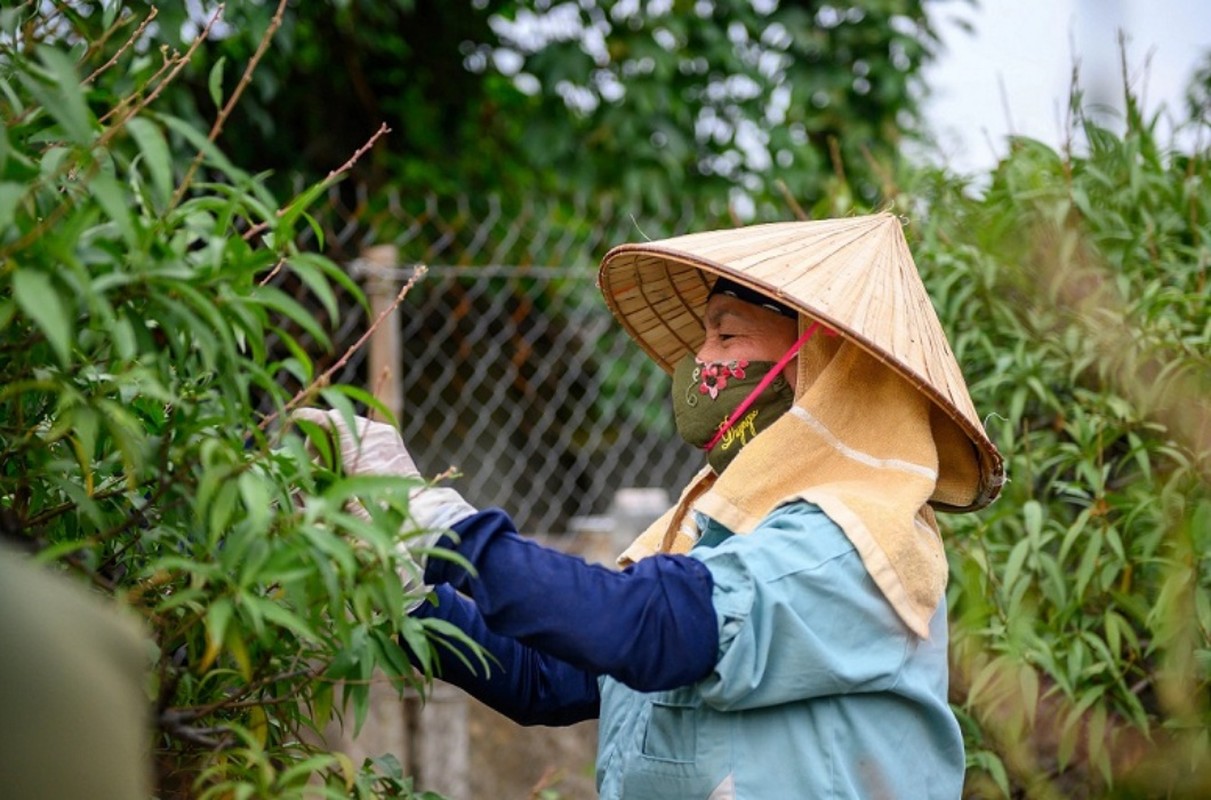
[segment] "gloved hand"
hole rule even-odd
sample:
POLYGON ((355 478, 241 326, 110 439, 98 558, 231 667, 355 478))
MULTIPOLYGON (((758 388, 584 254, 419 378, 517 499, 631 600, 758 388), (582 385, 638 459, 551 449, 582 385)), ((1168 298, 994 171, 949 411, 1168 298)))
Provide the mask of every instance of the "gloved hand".
MULTIPOLYGON (((293 417, 311 422, 332 431, 336 435, 342 465, 347 473, 353 475, 389 475, 418 478, 420 474, 399 433, 392 425, 360 417, 353 418, 357 434, 350 430, 343 416, 337 411, 306 408, 294 412, 293 417)), ((450 526, 478 512, 450 487, 417 486, 409 492, 409 513, 424 533, 400 544, 399 553, 416 562, 416 575, 423 575, 425 560, 424 550, 433 547, 450 526)), ((370 517, 363 507, 350 510, 365 519, 370 517)), ((406 586, 411 580, 400 574, 406 586)))

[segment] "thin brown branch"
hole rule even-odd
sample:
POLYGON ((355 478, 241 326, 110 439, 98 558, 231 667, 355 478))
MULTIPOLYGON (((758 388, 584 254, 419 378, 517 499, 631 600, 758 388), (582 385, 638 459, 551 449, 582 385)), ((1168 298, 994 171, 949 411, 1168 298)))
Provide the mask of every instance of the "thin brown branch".
POLYGON ((230 739, 230 732, 211 728, 207 729, 195 728, 187 724, 183 721, 170 715, 162 715, 159 721, 159 730, 171 736, 213 750, 220 750, 226 747, 230 739), (220 732, 228 735, 221 738, 214 738, 212 734, 216 732, 220 732))
MULTIPOLYGON (((115 123, 108 128, 92 143, 91 150, 102 150, 122 130, 127 122, 153 102, 167 85, 172 82, 188 62, 200 44, 208 35, 211 28, 218 18, 217 13, 208 22, 201 34, 194 40, 184 56, 172 56, 167 63, 173 65, 168 75, 145 97, 126 110, 115 123)), ((48 230, 57 225, 72 206, 70 199, 65 199, 23 236, 0 249, 0 261, 4 260, 13 253, 21 250, 40 238, 48 230)), ((99 168, 101 162, 95 161, 82 181, 87 181, 99 168)), ((75 168, 74 163, 69 161, 55 177, 75 168)), ((101 119, 106 121, 122 104, 101 119)))
POLYGON ((120 28, 125 27, 134 17, 133 13, 115 19, 114 23, 94 39, 88 42, 85 50, 76 63, 83 66, 105 47, 113 36, 120 28))
POLYGON ((258 283, 258 287, 265 287, 281 270, 286 262, 286 258, 280 258, 270 272, 262 279, 258 283))
POLYGON ((185 54, 181 56, 175 55, 168 60, 172 67, 168 74, 151 92, 124 115, 100 137, 94 145, 94 149, 104 147, 122 129, 127 121, 150 105, 156 99, 166 86, 170 84, 191 60, 193 55, 203 42, 207 39, 212 28, 217 22, 221 15, 224 6, 220 6, 207 22, 205 27, 191 43, 185 54))
MULTIPOLYGON (((363 347, 377 329, 396 309, 427 270, 424 265, 418 265, 409 279, 397 294, 391 304, 386 307, 339 359, 306 387, 301 390, 283 407, 282 412, 289 412, 305 399, 313 395, 317 387, 325 385, 335 373, 341 369, 355 353, 363 347)), ((264 431, 279 416, 277 411, 266 416, 257 427, 264 431)))
MULTIPOLYGON (((221 132, 226 121, 251 81, 252 75, 266 52, 273 37, 283 23, 284 13, 288 0, 279 0, 279 4, 269 24, 245 70, 231 95, 221 109, 208 135, 208 140, 212 143, 216 141, 221 132)), ((170 207, 174 207, 180 202, 192 181, 204 158, 204 152, 199 149, 175 193, 170 207)), ((223 10, 224 6, 220 4, 219 13, 223 10)))
MULTIPOLYGON (((329 185, 352 168, 362 156, 372 148, 379 138, 392 131, 385 123, 381 123, 379 129, 360 147, 354 153, 342 166, 329 172, 327 176, 323 179, 322 184, 329 185)), ((246 242, 269 227, 269 221, 263 221, 251 227, 242 237, 246 242)), ((276 214, 279 218, 286 213, 290 206, 277 210, 276 214)))
MULTIPOLYGON (((392 371, 390 365, 384 365, 378 376, 374 379, 371 393, 375 398, 382 399, 384 391, 392 377, 392 371)), ((384 420, 382 415, 376 411, 372 415, 372 419, 379 421, 392 421, 390 420, 384 420)), ((389 409, 393 414, 395 410, 389 409)))
POLYGON ((379 138, 391 132, 391 130, 386 123, 381 123, 379 129, 342 165, 338 168, 329 172, 324 181, 328 182, 352 169, 352 168, 361 157, 372 148, 379 138))
MULTIPOLYGON (((306 677, 316 681, 328 665, 322 664, 306 669, 298 669, 267 676, 230 693, 223 699, 205 705, 181 708, 177 707, 170 707, 161 712, 161 719, 167 718, 183 721, 192 721, 209 715, 219 710, 238 708, 282 702, 292 698, 272 698, 268 700, 246 700, 248 695, 270 684, 306 677)), ((302 687, 295 687, 293 694, 297 694, 302 687)))
POLYGON ((780 179, 776 181, 776 185, 784 200, 795 216, 797 220, 804 221, 809 219, 807 214, 792 194, 785 182, 780 179))
MULTIPOLYGON (((82 85, 87 85, 114 65, 120 59, 123 54, 135 44, 151 22, 158 16, 158 7, 152 6, 148 15, 127 40, 108 61, 96 69, 82 81, 82 85)), ((115 30, 120 25, 125 23, 125 19, 114 26, 115 30)))
POLYGON ((188 59, 175 52, 169 54, 166 50, 162 49, 163 62, 157 70, 152 74, 138 91, 122 99, 98 119, 99 123, 105 125, 113 116, 122 117, 131 106, 142 99, 144 90, 161 80, 163 75, 180 63, 189 61, 188 59))
POLYGON ((839 141, 836 136, 829 136, 827 142, 831 161, 835 175, 842 184, 847 184, 848 182, 844 165, 844 160, 840 148, 839 141))
POLYGON ((529 800, 539 800, 546 795, 547 791, 556 785, 562 778, 562 770, 552 764, 546 768, 540 777, 538 781, 532 788, 528 796, 529 800))
MULTIPOLYGON (((29 528, 36 528, 51 520, 76 509, 78 505, 73 501, 68 501, 41 511, 22 523, 29 528)), ((98 491, 90 496, 89 500, 103 500, 124 494, 126 490, 125 486, 112 490, 98 491)))

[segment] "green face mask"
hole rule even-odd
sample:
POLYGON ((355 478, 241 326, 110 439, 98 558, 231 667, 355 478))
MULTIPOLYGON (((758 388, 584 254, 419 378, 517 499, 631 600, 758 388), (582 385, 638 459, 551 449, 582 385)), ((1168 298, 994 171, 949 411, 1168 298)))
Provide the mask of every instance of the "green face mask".
POLYGON ((745 444, 791 408, 794 399, 791 387, 782 375, 778 374, 765 389, 755 397, 739 419, 720 434, 731 414, 741 406, 762 380, 773 369, 781 370, 782 364, 771 362, 731 361, 703 363, 692 355, 688 355, 676 365, 673 377, 673 400, 675 424, 681 437, 694 447, 707 449, 707 460, 716 473, 721 473, 745 444))

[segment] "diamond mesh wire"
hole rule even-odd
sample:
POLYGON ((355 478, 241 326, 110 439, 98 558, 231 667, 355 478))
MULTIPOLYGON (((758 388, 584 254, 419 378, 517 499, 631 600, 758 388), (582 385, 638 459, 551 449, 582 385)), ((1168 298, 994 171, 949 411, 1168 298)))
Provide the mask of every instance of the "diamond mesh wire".
MULTIPOLYGON (((435 198, 409 202, 394 192, 373 198, 360 188, 343 196, 333 191, 315 217, 324 234, 326 251, 342 257, 353 276, 367 273, 357 254, 370 245, 392 244, 399 258, 391 277, 402 283, 414 264, 427 264, 427 274, 414 286, 396 313, 402 348, 402 433, 423 472, 432 476, 454 465, 460 473, 452 482, 475 506, 505 508, 525 532, 536 534, 566 532, 576 518, 606 514, 618 488, 663 487, 674 498, 704 461, 674 433, 669 406, 669 379, 617 328, 595 286, 596 264, 612 244, 674 234, 700 224, 686 208, 643 224, 606 206, 523 200, 507 211, 499 199, 435 198)), ((368 322, 363 309, 349 295, 342 297, 330 362, 362 334, 368 322)), ((373 390, 365 348, 354 353, 336 378, 373 390)), ((302 286, 291 286, 288 277, 280 284, 314 307, 302 286)))

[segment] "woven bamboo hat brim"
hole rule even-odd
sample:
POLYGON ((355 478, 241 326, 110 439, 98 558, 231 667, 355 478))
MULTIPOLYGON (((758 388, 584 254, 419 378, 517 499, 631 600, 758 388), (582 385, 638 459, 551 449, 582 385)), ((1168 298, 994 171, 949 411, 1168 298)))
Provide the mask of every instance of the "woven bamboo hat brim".
MULTIPOLYGON (((790 306, 836 330, 906 378, 942 412, 935 425, 957 427, 958 431, 939 431, 938 437, 957 434, 969 441, 979 468, 967 502, 934 503, 939 509, 958 512, 980 509, 995 499, 1004 481, 1003 459, 985 433, 952 350, 919 275, 897 217, 889 213, 832 220, 776 223, 685 235, 654 242, 621 245, 609 251, 600 266, 599 285, 608 306, 625 330, 669 374, 681 358, 698 350, 704 338, 704 309, 716 276, 723 275, 790 306)), ((956 468, 951 478, 974 470, 956 468)))

